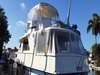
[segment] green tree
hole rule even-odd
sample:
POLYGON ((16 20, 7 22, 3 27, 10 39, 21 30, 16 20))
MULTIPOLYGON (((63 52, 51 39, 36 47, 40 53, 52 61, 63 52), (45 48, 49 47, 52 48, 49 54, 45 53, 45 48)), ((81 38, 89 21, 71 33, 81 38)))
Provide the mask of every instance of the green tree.
MULTIPOLYGON (((98 67, 100 67, 100 44, 94 44, 92 47, 92 53, 95 59, 94 65, 98 67)), ((95 71, 95 73, 96 75, 100 75, 100 71, 95 71)))
POLYGON ((92 47, 92 53, 94 57, 97 61, 98 62, 100 63, 100 44, 94 44, 92 47))
MULTIPOLYGON (((97 44, 97 39, 96 38, 99 33, 100 36, 100 16, 98 14, 94 13, 92 16, 94 17, 88 21, 87 34, 92 28, 92 33, 95 37, 95 42, 93 46, 92 44, 92 54, 95 60, 94 64, 95 62, 95 66, 100 66, 100 44, 97 44)), ((100 75, 100 72, 99 71, 95 71, 96 75, 100 75)))
POLYGON ((11 38, 11 34, 9 32, 7 28, 8 28, 8 24, 7 17, 5 14, 5 13, 4 9, 0 6, 0 59, 2 55, 3 45, 7 43, 8 43, 9 39, 11 38))
POLYGON ((90 32, 91 28, 92 29, 92 33, 95 37, 95 43, 97 43, 97 41, 96 37, 100 31, 100 18, 98 14, 94 13, 92 16, 94 17, 88 21, 87 33, 90 32))

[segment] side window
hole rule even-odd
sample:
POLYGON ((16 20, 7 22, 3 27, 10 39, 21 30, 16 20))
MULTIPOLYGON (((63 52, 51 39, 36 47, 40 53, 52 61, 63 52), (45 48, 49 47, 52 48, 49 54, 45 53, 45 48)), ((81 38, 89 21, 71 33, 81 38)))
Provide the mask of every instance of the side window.
POLYGON ((21 41, 19 47, 20 49, 21 47, 21 41))
POLYGON ((84 48, 81 41, 80 37, 77 36, 73 34, 70 34, 71 38, 71 49, 72 53, 77 54, 84 54, 84 48))
POLYGON ((46 32, 42 32, 44 33, 38 33, 37 36, 37 42, 36 53, 45 53, 46 49, 46 42, 47 36, 46 32))
POLYGON ((52 53, 52 48, 53 42, 52 38, 53 40, 53 31, 51 31, 49 37, 48 42, 49 40, 49 45, 50 49, 49 47, 49 53, 52 53))
POLYGON ((19 49, 17 50, 21 50, 21 47, 22 43, 20 41, 19 49))
POLYGON ((23 44, 23 51, 29 50, 29 46, 28 39, 24 39, 23 44))
POLYGON ((85 55, 83 54, 85 54, 84 48, 80 39, 78 41, 79 47, 81 54, 85 55))
POLYGON ((71 49, 72 53, 77 54, 81 53, 80 52, 78 42, 79 38, 73 34, 71 32, 70 36, 71 34, 71 49))
POLYGON ((75 53, 75 36, 72 34, 70 34, 71 38, 71 52, 74 53, 75 53))
POLYGON ((69 48, 70 48, 69 44, 70 40, 69 33, 65 32, 56 32, 56 39, 55 37, 56 43, 56 53, 60 53, 58 52, 63 53, 69 52, 69 48))

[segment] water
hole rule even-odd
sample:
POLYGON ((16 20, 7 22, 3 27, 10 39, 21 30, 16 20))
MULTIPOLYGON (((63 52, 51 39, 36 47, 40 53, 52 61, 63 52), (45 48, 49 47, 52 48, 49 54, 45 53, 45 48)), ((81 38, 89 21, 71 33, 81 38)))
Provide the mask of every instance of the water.
POLYGON ((90 74, 88 75, 95 75, 94 71, 92 70, 90 70, 90 74))

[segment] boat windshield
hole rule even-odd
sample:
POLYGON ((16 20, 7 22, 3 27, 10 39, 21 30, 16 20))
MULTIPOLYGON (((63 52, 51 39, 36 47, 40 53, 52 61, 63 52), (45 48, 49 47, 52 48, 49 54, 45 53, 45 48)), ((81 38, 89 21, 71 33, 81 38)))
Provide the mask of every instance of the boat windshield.
POLYGON ((79 36, 73 33, 65 32, 67 31, 55 31, 55 44, 56 48, 55 46, 56 52, 57 53, 67 53, 76 54, 80 54, 84 55, 85 53, 85 51, 80 38, 79 36))

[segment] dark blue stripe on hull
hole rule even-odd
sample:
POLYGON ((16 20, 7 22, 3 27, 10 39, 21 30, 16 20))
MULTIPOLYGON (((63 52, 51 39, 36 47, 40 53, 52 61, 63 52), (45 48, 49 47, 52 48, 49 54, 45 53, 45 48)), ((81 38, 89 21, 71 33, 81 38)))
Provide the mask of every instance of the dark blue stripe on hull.
POLYGON ((88 73, 71 73, 69 74, 56 74, 59 75, 88 75, 88 73))

